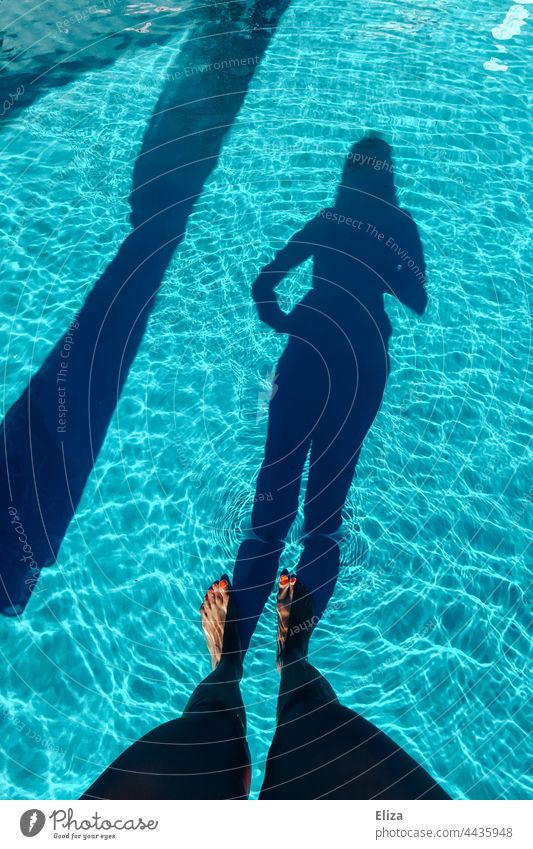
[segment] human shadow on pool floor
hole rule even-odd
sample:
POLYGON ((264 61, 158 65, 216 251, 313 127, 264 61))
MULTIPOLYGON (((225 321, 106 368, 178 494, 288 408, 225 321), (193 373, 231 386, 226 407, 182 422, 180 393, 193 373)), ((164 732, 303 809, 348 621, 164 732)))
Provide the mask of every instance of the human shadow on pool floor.
POLYGON ((260 319, 279 333, 287 333, 290 338, 275 371, 275 384, 271 399, 264 460, 258 476, 249 533, 240 546, 234 572, 234 591, 241 617, 241 643, 245 651, 258 619, 273 586, 286 537, 296 515, 304 465, 309 455, 309 473, 305 496, 303 550, 296 572, 312 593, 316 618, 320 618, 334 589, 339 569, 339 548, 335 538, 341 525, 342 512, 365 437, 381 405, 389 370, 388 344, 393 329, 385 311, 384 295, 393 296, 416 313, 422 314, 426 305, 424 257, 417 227, 409 212, 397 204, 391 147, 377 134, 369 134, 355 144, 348 155, 334 205, 317 213, 276 255, 260 273, 252 288, 260 319), (277 304, 275 288, 289 271, 312 256, 313 260, 313 286, 288 316, 277 304))

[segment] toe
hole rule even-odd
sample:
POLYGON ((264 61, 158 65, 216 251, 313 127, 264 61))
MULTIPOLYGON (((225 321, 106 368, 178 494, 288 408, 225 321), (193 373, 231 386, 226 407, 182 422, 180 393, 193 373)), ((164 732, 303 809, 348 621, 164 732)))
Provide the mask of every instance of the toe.
POLYGON ((229 578, 225 575, 221 577, 219 584, 219 591, 220 601, 223 607, 227 610, 228 605, 230 596, 230 585, 229 578))
POLYGON ((289 575, 287 570, 283 570, 280 576, 279 582, 278 595, 278 603, 283 603, 287 598, 289 591, 290 584, 289 575))
POLYGON ((295 590, 297 585, 297 581, 296 577, 293 573, 289 578, 288 591, 288 596, 291 603, 295 594, 295 590))
POLYGON ((290 587, 290 594, 291 600, 296 600, 303 595, 302 590, 302 585, 301 583, 293 573, 290 577, 289 585, 290 587))

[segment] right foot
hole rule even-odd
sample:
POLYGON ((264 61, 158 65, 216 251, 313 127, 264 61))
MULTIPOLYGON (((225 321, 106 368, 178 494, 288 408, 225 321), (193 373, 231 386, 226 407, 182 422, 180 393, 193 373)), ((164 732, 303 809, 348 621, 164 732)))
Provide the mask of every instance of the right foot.
POLYGON ((224 575, 220 580, 213 583, 206 594, 200 609, 203 629, 211 659, 213 671, 224 658, 242 667, 242 656, 234 602, 231 596, 231 585, 228 577, 224 575))
POLYGON ((280 577, 277 601, 276 606, 278 618, 277 649, 277 668, 280 673, 285 662, 290 659, 294 660, 307 657, 309 640, 317 620, 313 613, 312 597, 303 584, 294 575, 290 576, 285 569, 280 577))

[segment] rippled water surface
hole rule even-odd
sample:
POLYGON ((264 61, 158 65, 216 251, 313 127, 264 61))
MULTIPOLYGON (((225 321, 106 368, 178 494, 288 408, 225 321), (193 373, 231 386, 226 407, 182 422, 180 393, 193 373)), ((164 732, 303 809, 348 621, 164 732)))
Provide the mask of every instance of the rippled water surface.
MULTIPOLYGON (((44 571, 37 592, 20 620, 0 621, 0 641, 6 673, 0 699, 3 757, 0 773, 0 797, 67 798, 79 795, 127 743, 180 712, 192 687, 208 669, 197 611, 205 586, 222 570, 230 569, 248 513, 267 428, 263 398, 284 341, 260 326, 250 300, 250 283, 278 240, 288 237, 333 197, 346 150, 367 128, 381 130, 394 147, 401 200, 420 224, 428 266, 429 308, 420 321, 390 301, 392 371, 382 409, 365 444, 348 504, 342 571, 332 602, 314 637, 313 658, 343 700, 392 735, 428 768, 453 796, 461 798, 521 798, 533 795, 526 773, 531 751, 529 544, 533 493, 529 449, 531 388, 529 307, 526 278, 531 269, 529 135, 525 92, 533 89, 526 59, 533 23, 527 16, 508 18, 509 3, 408 2, 354 4, 349 0, 294 1, 283 18, 173 259, 103 447, 55 567, 44 571)), ((6 358, 2 413, 10 408, 128 232, 128 198, 136 153, 182 35, 138 51, 126 49, 107 67, 89 70, 41 96, 2 127, 1 145, 1 339, 6 358)), ((275 715, 274 621, 272 604, 261 621, 248 657, 244 687, 254 765, 254 791, 258 790, 275 715)), ((307 264, 282 285, 286 305, 311 282, 307 264)), ((298 549, 296 527, 282 563, 293 563, 298 549)))

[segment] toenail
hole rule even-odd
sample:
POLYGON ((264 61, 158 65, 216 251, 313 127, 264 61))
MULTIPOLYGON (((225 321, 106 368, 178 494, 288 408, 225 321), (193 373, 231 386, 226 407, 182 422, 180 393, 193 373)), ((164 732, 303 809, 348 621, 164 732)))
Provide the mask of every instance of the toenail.
POLYGON ((215 583, 214 581, 213 588, 217 588, 219 587, 219 583, 217 580, 215 583))
POLYGON ((228 586, 228 582, 224 579, 223 578, 220 582, 220 586, 221 588, 225 588, 228 586))
POLYGON ((280 585, 285 586, 289 581, 289 579, 287 575, 281 575, 280 580, 280 585))
POLYGON ((296 576, 295 578, 294 576, 290 578, 290 584, 293 585, 296 583, 296 576))

